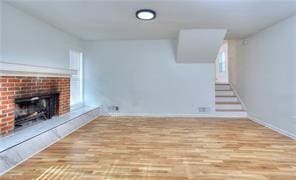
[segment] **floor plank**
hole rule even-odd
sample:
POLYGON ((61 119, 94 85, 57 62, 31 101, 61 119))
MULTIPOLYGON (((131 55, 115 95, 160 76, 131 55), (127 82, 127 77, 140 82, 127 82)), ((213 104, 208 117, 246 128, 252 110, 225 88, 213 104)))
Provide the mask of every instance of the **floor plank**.
POLYGON ((4 175, 0 179, 138 179, 169 179, 173 180, 186 179, 296 179, 296 141, 292 140, 249 120, 243 119, 232 120, 226 119, 166 118, 120 117, 103 117, 95 120, 33 157, 4 175))

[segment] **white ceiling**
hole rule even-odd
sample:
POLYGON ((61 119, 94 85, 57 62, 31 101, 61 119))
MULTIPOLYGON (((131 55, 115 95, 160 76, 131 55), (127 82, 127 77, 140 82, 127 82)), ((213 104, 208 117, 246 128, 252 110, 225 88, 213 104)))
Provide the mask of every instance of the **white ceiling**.
POLYGON ((41 0, 37 1, 27 0, 9 0, 10 4, 66 32, 76 36, 81 39, 86 40, 121 39, 153 39, 177 37, 178 33, 181 29, 204 28, 221 28, 228 29, 226 39, 244 38, 296 13, 296 0, 194 0, 161 0, 157 1, 153 0, 104 0, 41 0), (154 9, 157 13, 157 17, 154 21, 144 22, 139 20, 134 16, 137 9, 148 8, 154 9))

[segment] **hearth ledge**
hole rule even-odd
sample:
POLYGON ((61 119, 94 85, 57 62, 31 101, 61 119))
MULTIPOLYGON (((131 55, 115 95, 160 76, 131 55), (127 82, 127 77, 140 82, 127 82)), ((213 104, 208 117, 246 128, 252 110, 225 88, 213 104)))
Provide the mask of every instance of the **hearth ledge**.
POLYGON ((85 106, 85 107, 70 112, 64 115, 52 119, 28 128, 18 132, 15 132, 9 135, 4 137, 0 137, 0 176, 11 169, 15 167, 21 163, 39 152, 70 134, 79 128, 85 125, 100 116, 107 116, 107 114, 98 107, 89 107, 85 106))

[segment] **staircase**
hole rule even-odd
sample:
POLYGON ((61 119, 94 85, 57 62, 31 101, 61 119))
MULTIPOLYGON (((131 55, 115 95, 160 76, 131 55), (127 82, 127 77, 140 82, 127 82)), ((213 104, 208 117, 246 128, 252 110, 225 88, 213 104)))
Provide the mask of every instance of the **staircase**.
POLYGON ((231 84, 223 83, 216 83, 215 87, 216 97, 215 102, 216 102, 215 106, 216 110, 216 114, 227 117, 247 117, 247 114, 243 107, 241 103, 232 89, 230 85, 231 84))

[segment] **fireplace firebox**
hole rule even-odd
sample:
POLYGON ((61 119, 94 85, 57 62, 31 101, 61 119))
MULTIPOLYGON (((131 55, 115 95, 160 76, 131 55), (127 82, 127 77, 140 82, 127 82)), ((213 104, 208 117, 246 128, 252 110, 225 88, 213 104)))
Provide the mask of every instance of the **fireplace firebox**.
POLYGON ((39 94, 34 96, 26 97, 19 98, 15 99, 15 127, 19 127, 31 121, 44 119, 45 120, 53 118, 51 117, 57 114, 58 104, 59 93, 57 92, 50 92, 52 93, 43 94, 39 94))
MULTIPOLYGON (((20 114, 16 114, 15 108, 21 108, 21 110, 33 101, 36 106, 37 100, 31 99, 35 97, 39 98, 38 100, 45 98, 47 105, 45 106, 49 107, 49 102, 48 96, 58 96, 53 107, 57 109, 52 113, 47 112, 46 119, 53 115, 60 116, 70 111, 70 77, 57 77, 23 76, 6 76, 0 75, 0 136, 5 135, 13 131, 15 127, 15 115, 18 115, 18 118, 24 118, 28 113, 34 116, 29 110, 27 114, 23 113, 27 111, 25 111, 20 114), (16 102, 20 107, 16 107, 16 102), (47 96, 47 98, 44 97, 47 96)), ((24 119, 18 119, 21 120, 29 120, 26 118, 24 119)), ((44 101, 38 104, 44 104, 44 101)), ((28 124, 24 124, 25 127, 28 124)), ((44 109, 43 107, 43 112, 45 112, 44 109)), ((36 117, 32 118, 33 119, 37 118, 36 117)))

